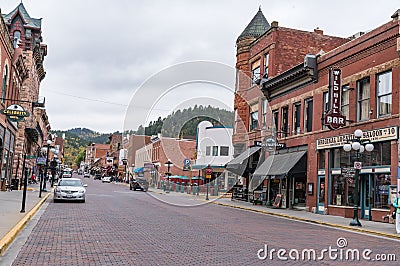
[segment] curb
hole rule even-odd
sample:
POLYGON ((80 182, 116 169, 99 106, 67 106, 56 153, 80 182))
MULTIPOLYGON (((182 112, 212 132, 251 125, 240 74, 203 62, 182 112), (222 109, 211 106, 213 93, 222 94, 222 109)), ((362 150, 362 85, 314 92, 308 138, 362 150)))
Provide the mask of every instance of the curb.
POLYGON ((229 207, 253 212, 262 213, 262 214, 276 216, 293 220, 301 221, 316 224, 337 228, 364 233, 379 236, 395 239, 400 240, 400 235, 395 234, 391 234, 365 229, 354 227, 335 224, 332 223, 319 221, 297 217, 285 214, 276 213, 262 210, 257 210, 245 207, 231 205, 223 203, 214 202, 210 202, 210 203, 226 207, 229 207))
POLYGON ((48 193, 22 218, 1 240, 0 238, 0 256, 2 256, 18 234, 24 227, 28 222, 36 213, 50 195, 52 193, 48 193))

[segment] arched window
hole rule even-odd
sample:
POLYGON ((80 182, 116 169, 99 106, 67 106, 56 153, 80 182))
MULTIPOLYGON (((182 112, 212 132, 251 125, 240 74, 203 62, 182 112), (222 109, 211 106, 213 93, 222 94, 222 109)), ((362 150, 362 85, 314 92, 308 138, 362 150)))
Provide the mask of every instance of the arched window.
POLYGON ((18 42, 21 38, 21 32, 17 30, 15 31, 14 32, 13 36, 14 44, 14 48, 18 48, 18 42))
POLYGON ((4 103, 4 99, 6 95, 7 86, 8 70, 8 66, 5 66, 3 78, 2 95, 2 97, 1 102, 4 103))

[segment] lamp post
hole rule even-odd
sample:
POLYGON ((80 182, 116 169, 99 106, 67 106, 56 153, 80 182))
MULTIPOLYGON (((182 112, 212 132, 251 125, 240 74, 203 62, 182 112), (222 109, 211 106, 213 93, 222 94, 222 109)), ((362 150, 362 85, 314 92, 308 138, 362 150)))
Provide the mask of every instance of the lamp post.
POLYGON ((47 152, 46 153, 45 170, 44 175, 43 189, 42 190, 43 192, 47 192, 46 187, 47 176, 49 156, 49 151, 55 152, 55 149, 52 147, 49 145, 53 142, 50 140, 51 139, 47 140, 46 144, 42 149, 43 152, 47 152), (51 149, 49 148, 51 147, 51 149))
POLYGON ((353 198, 354 200, 354 210, 353 219, 350 223, 350 226, 362 226, 358 218, 358 205, 359 201, 358 184, 358 180, 360 171, 362 166, 360 160, 360 153, 364 152, 364 150, 370 152, 375 148, 368 138, 368 140, 362 140, 363 133, 361 129, 357 129, 354 133, 354 139, 352 139, 348 142, 343 145, 343 149, 347 152, 350 152, 352 149, 356 151, 356 160, 354 163, 355 172, 354 179, 355 185, 353 198))
POLYGON ((166 193, 167 193, 171 192, 168 190, 170 190, 169 185, 170 187, 169 180, 169 179, 171 175, 170 171, 170 167, 174 165, 173 164, 170 160, 169 158, 168 160, 165 164, 165 165, 167 168, 167 174, 166 172, 167 178, 167 188, 166 193))

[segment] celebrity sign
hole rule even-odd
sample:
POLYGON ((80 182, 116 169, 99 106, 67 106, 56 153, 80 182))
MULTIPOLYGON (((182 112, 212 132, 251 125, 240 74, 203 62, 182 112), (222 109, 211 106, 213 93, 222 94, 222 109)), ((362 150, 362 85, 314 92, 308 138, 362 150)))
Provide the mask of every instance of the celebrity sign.
POLYGON ((0 112, 2 114, 6 115, 9 120, 13 122, 17 122, 23 120, 25 116, 26 117, 29 117, 29 112, 25 111, 22 106, 15 104, 9 106, 5 109, 1 109, 0 112))
POLYGON ((341 110, 341 69, 330 69, 330 96, 331 108, 329 112, 325 116, 325 124, 331 129, 336 129, 342 126, 345 126, 346 121, 346 117, 342 115, 341 110))

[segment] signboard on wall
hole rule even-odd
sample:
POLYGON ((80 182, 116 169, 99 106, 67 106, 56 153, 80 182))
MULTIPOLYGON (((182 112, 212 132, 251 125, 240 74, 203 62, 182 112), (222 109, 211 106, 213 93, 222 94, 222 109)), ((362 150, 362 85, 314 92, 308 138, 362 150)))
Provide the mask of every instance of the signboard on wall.
POLYGON ((336 129, 346 125, 346 117, 342 115, 341 110, 341 94, 342 90, 341 81, 341 69, 330 69, 329 76, 329 94, 331 106, 329 112, 325 116, 325 124, 331 129, 336 129))
MULTIPOLYGON (((398 126, 392 126, 390 127, 376 129, 365 131, 363 131, 363 136, 360 140, 369 140, 372 142, 379 142, 391 140, 398 140, 398 126)), ((342 135, 325 138, 319 139, 317 141, 317 150, 322 149, 328 149, 338 147, 343 147, 344 144, 351 140, 355 138, 353 134, 345 134, 347 135, 342 135)))

